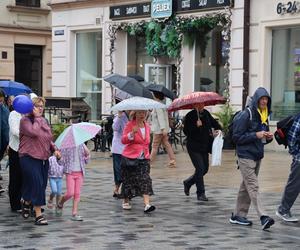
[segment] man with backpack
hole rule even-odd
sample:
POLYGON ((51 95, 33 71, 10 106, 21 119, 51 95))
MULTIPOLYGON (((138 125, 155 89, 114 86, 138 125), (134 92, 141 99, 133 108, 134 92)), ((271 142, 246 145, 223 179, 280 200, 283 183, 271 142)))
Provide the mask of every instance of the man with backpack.
POLYGON ((276 211, 276 215, 283 220, 287 222, 298 222, 298 219, 291 214, 290 210, 298 196, 300 191, 300 144, 299 140, 300 136, 300 113, 293 118, 292 126, 288 129, 287 144, 288 142, 289 152, 293 158, 290 174, 284 191, 280 205, 276 211))
POLYGON ((266 89, 260 87, 255 92, 253 96, 252 101, 248 108, 239 113, 234 119, 233 124, 233 140, 236 145, 236 149, 238 158, 238 165, 243 179, 238 194, 236 208, 230 219, 230 223, 235 224, 248 226, 253 225, 251 221, 247 219, 247 216, 250 205, 252 203, 260 219, 263 230, 267 229, 274 224, 274 220, 271 217, 267 216, 262 207, 259 197, 258 175, 261 161, 264 156, 264 145, 272 141, 274 135, 269 130, 268 118, 271 108, 271 98, 266 89))

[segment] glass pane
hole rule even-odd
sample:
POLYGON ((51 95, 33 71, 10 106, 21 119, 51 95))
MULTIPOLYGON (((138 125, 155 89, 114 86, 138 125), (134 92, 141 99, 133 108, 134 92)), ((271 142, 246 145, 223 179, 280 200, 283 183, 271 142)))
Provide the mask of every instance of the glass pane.
POLYGON ((289 28, 285 29, 281 29, 273 30, 272 53, 272 80, 271 84, 272 104, 272 108, 273 112, 272 117, 273 120, 279 120, 289 115, 294 114, 300 111, 300 28, 289 28))
POLYGON ((153 63, 153 57, 149 56, 146 51, 145 46, 146 43, 145 38, 141 37, 137 37, 136 42, 136 73, 139 75, 144 77, 145 75, 145 64, 149 64, 153 63))
POLYGON ((91 108, 91 119, 94 120, 100 119, 102 102, 102 32, 90 32, 88 33, 77 33, 77 38, 77 96, 81 97, 85 97, 85 100, 91 108))
POLYGON ((168 87, 167 78, 167 68, 162 66, 160 68, 159 65, 156 67, 149 67, 149 82, 152 82, 157 84, 161 84, 167 87, 168 87))
POLYGON ((206 48, 205 53, 201 52, 200 45, 201 45, 200 40, 196 39, 195 58, 195 85, 194 87, 195 91, 210 91, 217 92, 222 94, 225 89, 224 78, 225 72, 224 67, 225 59, 222 55, 226 56, 223 51, 227 45, 223 42, 220 30, 217 29, 209 33, 209 39, 206 48))

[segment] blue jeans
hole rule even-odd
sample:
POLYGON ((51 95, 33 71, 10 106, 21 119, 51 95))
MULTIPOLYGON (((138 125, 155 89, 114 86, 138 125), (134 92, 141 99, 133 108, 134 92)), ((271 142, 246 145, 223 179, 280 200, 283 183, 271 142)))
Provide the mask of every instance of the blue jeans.
POLYGON ((114 177, 115 185, 121 186, 119 185, 122 183, 121 176, 121 162, 122 156, 121 154, 117 154, 113 153, 112 155, 113 159, 113 165, 114 177))
POLYGON ((50 177, 49 179, 51 190, 51 195, 54 196, 56 195, 59 196, 62 194, 62 178, 58 178, 50 177))

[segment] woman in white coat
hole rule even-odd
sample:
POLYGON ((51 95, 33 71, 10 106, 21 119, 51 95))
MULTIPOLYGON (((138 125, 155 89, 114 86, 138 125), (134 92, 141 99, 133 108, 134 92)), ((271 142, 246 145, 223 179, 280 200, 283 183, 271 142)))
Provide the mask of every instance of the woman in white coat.
MULTIPOLYGON (((166 109, 154 109, 151 114, 151 131, 153 134, 152 149, 150 158, 151 164, 154 161, 157 154, 158 149, 161 143, 163 145, 167 152, 169 157, 169 162, 168 166, 171 167, 176 167, 176 162, 174 153, 172 147, 169 142, 168 137, 169 126, 168 113, 166 109)), ((153 92, 155 100, 161 102, 163 101, 165 97, 162 93, 158 92, 153 92)))

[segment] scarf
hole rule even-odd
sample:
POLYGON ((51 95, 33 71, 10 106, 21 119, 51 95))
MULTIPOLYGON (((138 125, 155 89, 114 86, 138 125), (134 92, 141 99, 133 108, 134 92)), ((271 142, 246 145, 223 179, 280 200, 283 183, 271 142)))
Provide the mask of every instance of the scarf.
POLYGON ((268 110, 266 107, 265 109, 261 110, 258 108, 257 110, 261 118, 262 125, 263 124, 267 125, 268 115, 269 117, 268 110))

